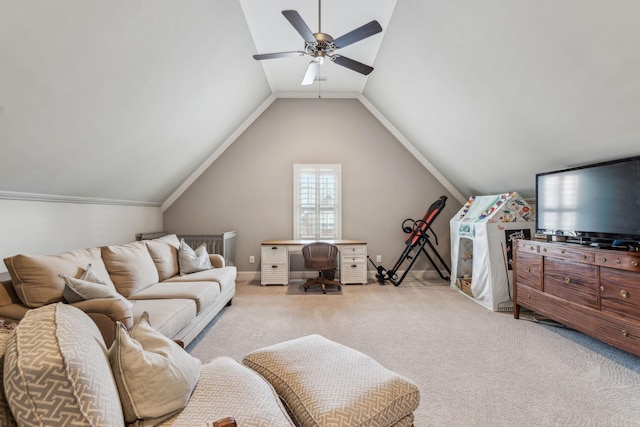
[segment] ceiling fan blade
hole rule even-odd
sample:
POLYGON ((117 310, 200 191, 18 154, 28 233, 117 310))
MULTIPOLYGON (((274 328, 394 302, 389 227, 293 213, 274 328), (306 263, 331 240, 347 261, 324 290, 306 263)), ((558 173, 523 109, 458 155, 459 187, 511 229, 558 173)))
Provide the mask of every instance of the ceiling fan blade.
POLYGON ((304 85, 311 85, 314 81, 319 70, 320 64, 319 62, 315 61, 311 61, 308 67, 302 82, 301 84, 304 85))
POLYGON ((333 44, 337 48, 342 48, 378 33, 382 31, 381 25, 375 20, 370 22, 346 34, 335 39, 333 44))
POLYGON ((364 75, 370 74, 374 69, 374 68, 351 59, 343 56, 337 55, 331 56, 331 60, 337 64, 350 69, 354 71, 358 72, 364 75))
POLYGON ((261 60, 279 58, 283 58, 301 56, 305 55, 305 53, 301 51, 292 51, 288 52, 284 52, 264 54, 257 54, 252 56, 256 60, 261 60))
POLYGON ((297 31, 302 37, 306 42, 312 43, 316 43, 316 39, 313 33, 309 28, 297 11, 293 10, 285 10, 281 12, 285 17, 297 31))

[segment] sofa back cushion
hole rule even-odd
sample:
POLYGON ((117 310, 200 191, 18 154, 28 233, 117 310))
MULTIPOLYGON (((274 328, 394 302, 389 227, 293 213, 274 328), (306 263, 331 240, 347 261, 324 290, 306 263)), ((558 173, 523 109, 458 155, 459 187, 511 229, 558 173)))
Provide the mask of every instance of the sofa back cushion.
POLYGON ((107 357, 107 350, 99 330, 87 315, 77 308, 66 304, 59 303, 45 306, 28 312, 7 342, 5 357, 4 383, 6 395, 11 410, 19 425, 38 425, 47 426, 62 425, 107 427, 125 425, 117 390, 107 357))
POLYGON ((144 242, 140 241, 118 246, 105 246, 101 248, 102 252, 102 258, 109 274, 118 292, 126 297, 130 296, 141 290, 158 282, 159 280, 159 275, 152 258, 144 242))
POLYGON ((100 248, 89 248, 70 251, 54 255, 29 255, 21 254, 3 259, 10 274, 14 288, 21 302, 29 308, 36 308, 48 304, 63 301, 62 296, 66 281, 58 275, 62 274, 74 277, 80 277, 90 263, 96 274, 112 284, 102 259, 100 248))
POLYGON ((158 271, 159 281, 163 281, 179 274, 178 253, 178 248, 167 242, 160 239, 144 241, 158 271))

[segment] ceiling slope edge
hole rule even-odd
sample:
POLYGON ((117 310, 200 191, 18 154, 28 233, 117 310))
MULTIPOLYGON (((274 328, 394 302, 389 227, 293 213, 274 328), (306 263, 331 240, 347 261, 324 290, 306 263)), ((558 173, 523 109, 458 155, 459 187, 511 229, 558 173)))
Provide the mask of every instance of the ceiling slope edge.
POLYGON ((139 201, 99 198, 49 194, 7 191, 0 191, 0 199, 6 200, 31 201, 61 203, 86 204, 111 205, 128 206, 153 207, 159 207, 162 205, 158 202, 139 201))
POLYGON ((468 198, 463 195, 433 164, 426 159, 404 135, 363 95, 359 95, 358 99, 380 122, 425 168, 462 204, 465 204, 468 198))
POLYGON ((161 205, 162 212, 165 212, 207 169, 217 158, 221 156, 228 147, 275 101, 276 96, 272 94, 232 133, 232 134, 178 187, 161 205))

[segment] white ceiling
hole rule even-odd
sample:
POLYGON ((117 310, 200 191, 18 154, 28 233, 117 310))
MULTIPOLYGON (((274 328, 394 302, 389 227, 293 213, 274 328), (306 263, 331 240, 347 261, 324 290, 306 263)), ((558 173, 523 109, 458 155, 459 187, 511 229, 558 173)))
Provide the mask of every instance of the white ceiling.
MULTIPOLYGON (((373 20, 379 21, 384 31, 341 49, 337 53, 368 65, 375 67, 375 60, 397 0, 325 0, 320 3, 316 0, 240 0, 244 12, 256 47, 256 53, 268 53, 304 50, 304 40, 282 14, 282 10, 296 10, 313 33, 318 33, 319 17, 319 5, 322 11, 321 26, 322 32, 330 35, 335 39, 373 20)), ((367 77, 338 65, 327 61, 321 66, 320 81, 308 86, 300 86, 310 60, 308 56, 300 57, 273 59, 261 61, 273 92, 279 96, 286 97, 331 97, 354 96, 363 92, 367 77)))
POLYGON ((0 0, 0 195, 33 193, 163 204, 204 162, 231 142, 235 133, 272 97, 358 97, 375 108, 402 137, 465 196, 517 190, 525 197, 533 197, 535 172, 640 154, 640 2, 636 0, 489 0, 473 2, 461 0, 323 0, 322 31, 337 37, 376 18, 384 31, 338 52, 376 68, 368 77, 326 61, 320 75, 328 80, 306 87, 299 86, 309 61, 307 57, 254 61, 252 54, 303 49, 302 38, 282 15, 281 10, 296 9, 314 32, 317 27, 318 9, 316 0, 135 0, 92 1, 80 0, 0 0))

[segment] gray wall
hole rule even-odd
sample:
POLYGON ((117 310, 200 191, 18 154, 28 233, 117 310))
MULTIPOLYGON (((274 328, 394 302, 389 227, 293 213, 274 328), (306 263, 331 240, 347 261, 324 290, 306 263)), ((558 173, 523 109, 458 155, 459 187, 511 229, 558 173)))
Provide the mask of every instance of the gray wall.
MULTIPOLYGON (((437 180, 400 144, 357 99, 278 99, 164 212, 164 230, 177 233, 215 233, 231 230, 238 230, 237 257, 239 271, 259 271, 260 243, 266 239, 292 239, 293 163, 342 163, 343 195, 343 238, 367 240, 369 256, 381 255, 387 269, 393 265, 404 247, 405 234, 401 231, 401 224, 405 218, 420 219, 430 204, 443 194, 449 197, 445 210, 437 220, 434 227, 439 238, 438 250, 449 264, 449 220, 461 206, 437 180), (255 256, 256 264, 249 264, 250 255, 255 256)), ((412 269, 419 270, 433 268, 422 256, 412 269)))

